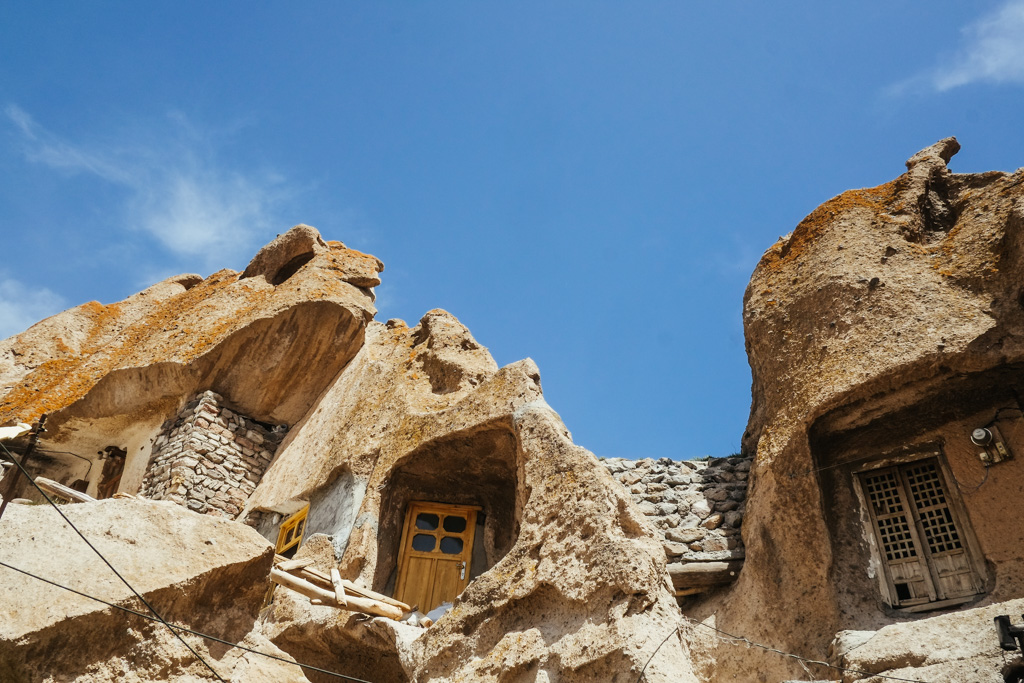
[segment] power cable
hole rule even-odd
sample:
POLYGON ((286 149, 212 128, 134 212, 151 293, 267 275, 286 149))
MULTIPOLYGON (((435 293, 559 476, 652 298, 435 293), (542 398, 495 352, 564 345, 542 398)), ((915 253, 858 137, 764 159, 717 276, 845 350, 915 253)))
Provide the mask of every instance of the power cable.
POLYGON ((727 638, 726 642, 733 644, 742 643, 749 647, 755 647, 803 662, 817 665, 844 672, 888 680, 899 681, 910 683, 930 683, 919 679, 912 679, 890 676, 872 672, 833 665, 824 661, 811 659, 752 641, 745 637, 738 636, 728 633, 708 624, 683 617, 693 624, 709 629, 727 638))
MULTIPOLYGON (((169 628, 198 636, 202 638, 223 644, 248 652, 291 664, 293 663, 303 668, 352 681, 356 683, 370 683, 372 682, 313 666, 268 653, 263 652, 179 625, 164 622, 169 628)), ((112 608, 155 622, 160 621, 153 616, 108 601, 91 595, 0 561, 1 566, 80 596, 100 603, 112 608)))
POLYGON ((15 463, 23 475, 76 533, 124 584, 160 622, 164 624, 181 643, 204 665, 211 671, 216 679, 222 683, 227 683, 210 664, 171 627, 155 609, 113 566, 104 556, 68 518, 59 507, 36 483, 21 463, 17 461, 1 441, 0 447, 15 463))
MULTIPOLYGON (((742 643, 749 647, 754 647, 797 660, 802 666, 806 663, 827 667, 834 670, 888 680, 899 681, 909 683, 930 683, 919 679, 910 679, 892 676, 844 667, 836 666, 820 660, 815 660, 791 653, 752 641, 747 638, 733 635, 708 624, 690 619, 684 615, 683 620, 691 624, 705 627, 727 638, 719 638, 724 642, 735 645, 742 643)), ((676 625, 670 633, 666 636, 648 659, 635 682, 639 683, 643 679, 647 667, 661 648, 673 634, 677 633, 680 627, 676 625)))
POLYGON ((951 471, 950 473, 959 490, 963 493, 968 494, 973 493, 979 489, 987 482, 991 465, 987 464, 984 467, 984 475, 981 481, 978 485, 970 487, 966 487, 958 480, 957 480, 955 475, 951 471))

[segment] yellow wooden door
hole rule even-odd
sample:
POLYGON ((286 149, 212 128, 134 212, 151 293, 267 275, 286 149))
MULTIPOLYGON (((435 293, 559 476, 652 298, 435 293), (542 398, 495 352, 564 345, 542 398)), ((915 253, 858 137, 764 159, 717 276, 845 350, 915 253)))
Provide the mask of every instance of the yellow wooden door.
POLYGON ((428 612, 444 602, 452 602, 469 583, 476 517, 479 507, 413 501, 407 508, 400 549, 395 598, 417 607, 423 612, 428 612))

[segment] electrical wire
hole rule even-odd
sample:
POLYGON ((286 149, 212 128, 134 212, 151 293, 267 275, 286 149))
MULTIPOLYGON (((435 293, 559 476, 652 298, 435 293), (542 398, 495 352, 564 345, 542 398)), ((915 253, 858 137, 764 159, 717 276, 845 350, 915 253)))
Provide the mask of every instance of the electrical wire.
POLYGON ((639 683, 644 678, 647 667, 661 648, 668 640, 672 635, 678 633, 679 625, 676 625, 666 636, 661 642, 645 663, 635 683, 639 683))
POLYGON ((978 485, 971 487, 964 487, 951 471, 950 473, 953 479, 961 493, 969 494, 974 492, 981 488, 981 486, 985 484, 988 478, 991 465, 986 464, 984 468, 984 475, 981 481, 978 485))
POLYGON ((833 665, 821 660, 815 660, 791 653, 752 641, 745 637, 738 636, 728 633, 708 624, 690 619, 684 616, 684 619, 691 623, 711 630, 725 637, 730 644, 738 644, 742 643, 749 647, 755 647, 803 662, 826 667, 838 671, 870 677, 909 683, 929 683, 928 681, 891 676, 867 671, 833 665))
MULTIPOLYGON (((794 659, 809 673, 804 663, 812 664, 843 672, 867 676, 869 677, 908 683, 930 683, 919 679, 913 679, 889 676, 883 674, 833 665, 824 661, 811 659, 752 641, 745 637, 738 636, 728 633, 708 624, 690 619, 684 615, 683 620, 692 625, 702 626, 715 632, 726 638, 718 638, 723 642, 735 645, 743 644, 748 647, 756 647, 776 654, 794 659)), ((673 629, 661 642, 648 659, 635 682, 639 683, 643 680, 647 667, 661 648, 671 636, 679 631, 680 625, 676 625, 673 629)))
POLYGON ((76 533, 124 584, 160 622, 164 624, 193 655, 212 672, 215 678, 222 683, 227 683, 209 663, 185 641, 183 637, 171 627, 155 609, 113 566, 105 557, 68 518, 59 507, 35 482, 22 464, 10 452, 0 441, 0 447, 15 463, 23 475, 76 533))
MULTIPOLYGON (((302 668, 337 677, 357 683, 370 683, 372 682, 313 666, 268 653, 263 652, 179 625, 163 622, 170 628, 233 647, 248 652, 290 664, 294 663, 302 668)), ((153 616, 108 601, 91 595, 0 561, 1 566, 80 596, 100 603, 112 608, 155 622, 160 621, 153 616)))
POLYGON ((37 447, 34 452, 38 453, 42 453, 45 455, 62 454, 66 454, 87 462, 88 466, 86 473, 81 478, 88 481, 94 461, 93 460, 82 456, 70 451, 56 450, 48 449, 44 447, 37 447))

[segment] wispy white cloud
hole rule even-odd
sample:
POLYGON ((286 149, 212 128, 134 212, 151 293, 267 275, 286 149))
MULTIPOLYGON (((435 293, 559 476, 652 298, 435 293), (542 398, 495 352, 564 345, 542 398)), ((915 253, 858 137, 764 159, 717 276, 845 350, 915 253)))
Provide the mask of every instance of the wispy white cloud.
POLYGON ((1024 0, 1009 0, 996 9, 963 28, 961 44, 954 54, 929 71, 890 87, 888 92, 897 94, 913 90, 925 90, 943 92, 968 84, 981 82, 997 84, 1009 83, 1024 84, 1024 0))
POLYGON ((15 279, 5 278, 0 280, 0 340, 23 331, 33 324, 62 310, 67 307, 66 301, 60 296, 45 288, 31 289, 15 279))
POLYGON ((143 232, 180 260, 208 268, 219 268, 251 253, 268 234, 272 235, 287 227, 281 216, 283 202, 296 193, 280 174, 268 171, 243 171, 230 168, 216 157, 216 145, 212 136, 205 135, 180 114, 172 114, 166 124, 167 130, 109 144, 78 143, 66 140, 45 128, 17 105, 6 106, 5 114, 18 132, 26 160, 66 172, 89 174, 128 191, 123 218, 126 228, 143 232))

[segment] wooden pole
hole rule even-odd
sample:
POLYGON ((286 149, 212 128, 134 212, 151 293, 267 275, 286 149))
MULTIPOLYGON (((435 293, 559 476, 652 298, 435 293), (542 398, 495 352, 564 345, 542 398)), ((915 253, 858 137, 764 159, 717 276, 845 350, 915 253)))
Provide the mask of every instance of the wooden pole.
MULTIPOLYGON (((275 560, 278 569, 286 571, 297 571, 300 577, 316 585, 328 590, 333 590, 333 582, 330 576, 311 566, 313 558, 305 558, 301 560, 289 560, 285 557, 275 554, 275 560), (285 564, 287 562, 297 563, 297 570, 291 568, 285 564)), ((352 595, 365 598, 397 607, 404 613, 411 612, 412 608, 410 605, 369 589, 360 587, 345 579, 340 579, 347 595, 352 595)))
POLYGON ((96 499, 81 492, 77 491, 45 477, 40 476, 35 479, 36 484, 42 489, 48 493, 77 502, 96 502, 96 499))
POLYGON ((331 569, 331 578, 334 589, 336 599, 340 606, 344 607, 347 606, 347 601, 345 591, 339 571, 333 567, 331 569))
POLYGON ((314 563, 314 558, 310 557, 309 558, 297 559, 285 559, 277 563, 277 567, 283 571, 289 572, 306 567, 314 563))
POLYGON ((348 597, 344 607, 338 603, 334 592, 323 589, 309 582, 275 568, 270 571, 272 581, 313 599, 321 600, 323 604, 327 605, 377 616, 382 616, 399 621, 404 613, 397 607, 373 600, 355 597, 348 597))

